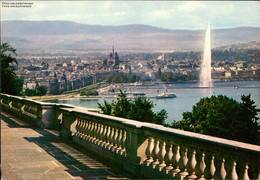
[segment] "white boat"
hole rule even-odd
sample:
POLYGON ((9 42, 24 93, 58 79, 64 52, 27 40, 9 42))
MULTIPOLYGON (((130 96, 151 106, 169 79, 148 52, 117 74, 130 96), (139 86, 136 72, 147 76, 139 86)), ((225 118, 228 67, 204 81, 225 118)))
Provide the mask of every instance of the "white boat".
POLYGON ((155 96, 156 99, 160 99, 171 98, 176 98, 176 94, 175 93, 171 93, 163 92, 165 93, 155 96))

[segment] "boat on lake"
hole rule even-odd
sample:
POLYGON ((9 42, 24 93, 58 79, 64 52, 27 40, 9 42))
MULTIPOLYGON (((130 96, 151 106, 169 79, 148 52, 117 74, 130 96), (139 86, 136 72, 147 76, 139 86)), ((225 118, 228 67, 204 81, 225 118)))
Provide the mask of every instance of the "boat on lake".
POLYGON ((172 98, 176 98, 176 94, 175 93, 171 93, 163 92, 165 93, 155 96, 156 99, 161 99, 172 98))
POLYGON ((136 97, 142 97, 146 95, 145 93, 139 92, 137 93, 133 93, 133 96, 136 97))

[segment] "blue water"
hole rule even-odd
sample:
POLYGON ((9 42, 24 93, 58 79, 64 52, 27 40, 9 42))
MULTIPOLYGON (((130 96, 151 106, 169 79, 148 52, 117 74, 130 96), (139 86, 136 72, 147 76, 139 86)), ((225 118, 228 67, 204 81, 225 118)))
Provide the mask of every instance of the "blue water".
MULTIPOLYGON (((136 86, 126 86, 125 89, 138 92, 145 92, 148 97, 156 96, 158 89, 160 93, 166 90, 170 93, 176 93, 177 98, 163 99, 157 99, 151 98, 155 105, 154 110, 157 111, 164 109, 168 112, 168 117, 166 122, 170 123, 174 120, 181 120, 183 112, 192 111, 192 106, 199 102, 200 98, 207 97, 214 95, 225 95, 238 101, 241 102, 241 95, 246 95, 251 94, 251 98, 255 101, 255 103, 259 109, 260 95, 260 81, 248 81, 244 82, 222 82, 214 83, 212 88, 199 88, 197 83, 190 83, 168 84, 159 84, 144 86, 146 85, 136 86)), ((61 100, 53 100, 48 102, 52 102, 70 104, 92 108, 98 108, 97 103, 103 103, 104 99, 111 103, 112 98, 105 98, 106 97, 98 99, 87 99, 79 100, 81 99, 61 100)))

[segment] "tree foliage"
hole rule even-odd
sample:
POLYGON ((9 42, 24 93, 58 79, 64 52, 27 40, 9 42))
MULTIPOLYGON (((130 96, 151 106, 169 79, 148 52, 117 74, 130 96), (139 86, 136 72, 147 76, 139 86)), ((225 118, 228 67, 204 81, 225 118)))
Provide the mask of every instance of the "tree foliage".
POLYGON ((193 75, 187 75, 179 73, 165 72, 161 74, 161 80, 165 82, 169 82, 184 81, 190 81, 197 80, 197 77, 193 75))
POLYGON ((98 103, 99 108, 101 109, 104 114, 106 114, 125 118, 132 119, 144 122, 149 122, 159 124, 164 124, 164 122, 167 117, 167 113, 164 109, 159 112, 153 112, 153 110, 152 110, 154 106, 153 102, 148 99, 143 97, 139 97, 133 100, 128 99, 126 93, 120 90, 120 93, 117 98, 117 101, 112 101, 112 103, 109 103, 105 100, 103 105, 98 103))
POLYGON ((12 57, 15 55, 17 55, 16 53, 16 49, 12 47, 11 47, 9 43, 5 42, 0 46, 1 52, 1 92, 4 93, 15 95, 19 95, 22 89, 23 81, 18 79, 14 71, 14 66, 12 65, 18 65, 16 58, 12 57))
MULTIPOLYGON (((259 49, 228 49, 223 50, 212 50, 212 59, 218 61, 241 61, 239 60, 246 61, 247 63, 254 62, 259 62, 260 58, 259 59, 260 51, 259 49)), ((201 58, 201 52, 187 51, 189 52, 178 52, 168 53, 167 55, 169 59, 178 60, 183 60, 188 59, 193 61, 196 60, 200 60, 201 58)))
POLYGON ((177 122, 173 122, 172 127, 186 130, 209 135, 250 143, 257 144, 259 143, 258 135, 258 131, 260 127, 259 123, 257 122, 258 118, 257 115, 259 111, 254 104, 254 101, 250 99, 250 95, 247 96, 243 95, 241 97, 242 102, 240 103, 226 96, 221 95, 217 96, 213 96, 209 98, 203 98, 193 107, 192 112, 183 112, 183 120, 177 122))
POLYGON ((134 75, 129 75, 122 73, 117 73, 109 77, 107 81, 110 83, 133 83, 139 81, 140 79, 137 75, 133 74, 134 75))
POLYGON ((39 86, 37 87, 35 88, 37 89, 27 89, 29 88, 25 89, 24 95, 27 96, 42 96, 46 95, 47 90, 47 86, 39 86))
POLYGON ((88 90, 86 91, 81 91, 80 96, 98 96, 98 94, 99 94, 97 90, 88 90))

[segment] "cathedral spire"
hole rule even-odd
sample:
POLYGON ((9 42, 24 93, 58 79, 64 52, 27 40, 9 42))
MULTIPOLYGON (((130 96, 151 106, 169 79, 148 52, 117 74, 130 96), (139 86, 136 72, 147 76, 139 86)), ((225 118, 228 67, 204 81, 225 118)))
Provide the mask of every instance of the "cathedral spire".
POLYGON ((112 51, 114 57, 114 46, 113 44, 113 48, 112 51))

